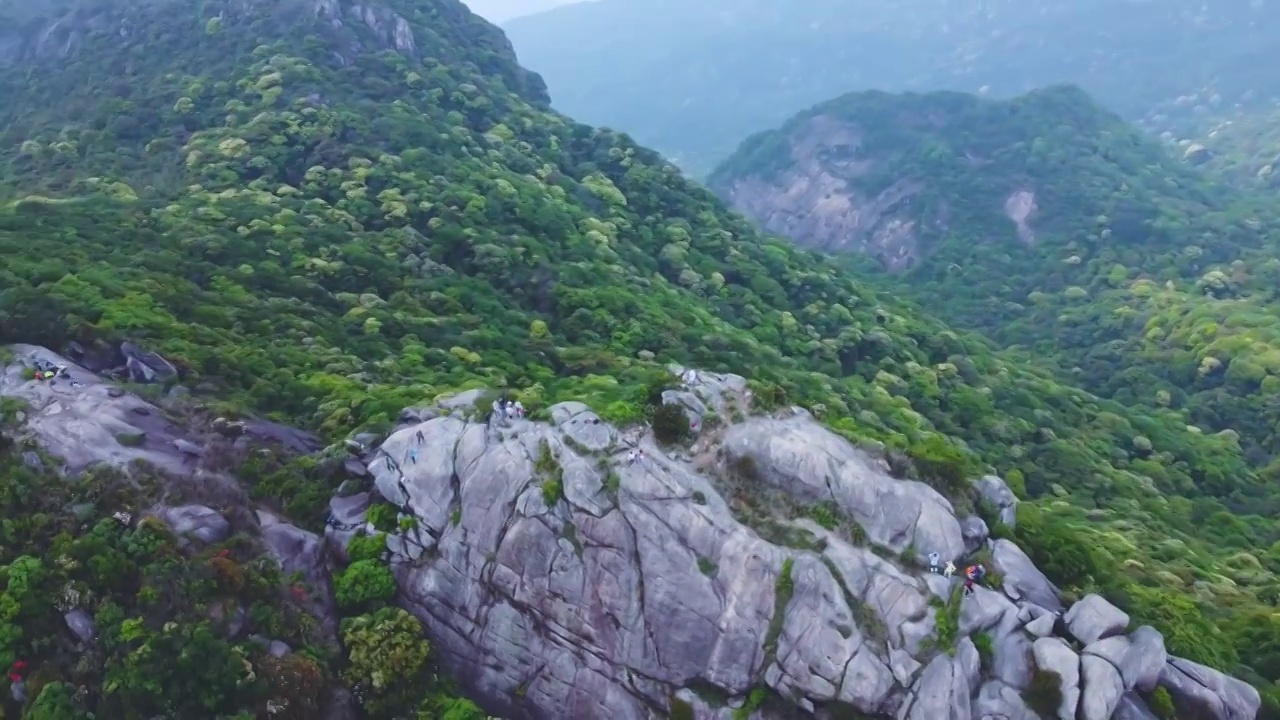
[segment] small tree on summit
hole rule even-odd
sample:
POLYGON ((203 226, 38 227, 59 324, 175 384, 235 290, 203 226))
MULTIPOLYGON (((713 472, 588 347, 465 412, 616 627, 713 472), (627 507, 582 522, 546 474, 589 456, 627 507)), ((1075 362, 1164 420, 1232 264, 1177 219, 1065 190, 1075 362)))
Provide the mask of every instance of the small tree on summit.
POLYGON ((684 439, 689 431, 689 422, 682 407, 674 404, 661 404, 656 407, 653 414, 652 425, 655 438, 662 443, 669 444, 678 442, 684 439))

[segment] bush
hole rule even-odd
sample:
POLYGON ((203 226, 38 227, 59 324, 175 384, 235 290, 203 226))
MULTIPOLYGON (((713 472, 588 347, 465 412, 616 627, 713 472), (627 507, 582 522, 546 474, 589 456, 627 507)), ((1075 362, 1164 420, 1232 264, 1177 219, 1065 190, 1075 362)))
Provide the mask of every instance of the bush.
POLYGON ((970 460, 963 450, 948 443, 939 436, 932 436, 923 442, 914 444, 907 449, 907 454, 923 480, 930 484, 945 495, 953 495, 965 489, 969 470, 970 460))
POLYGON ((1043 718, 1056 718, 1062 702, 1061 678, 1058 674, 1047 670, 1037 669, 1033 675, 1024 696, 1027 706, 1043 718))
POLYGON ((338 605, 344 609, 360 608, 384 603, 393 597, 396 589, 394 577, 388 567, 374 560, 360 560, 352 564, 338 575, 334 584, 335 594, 338 605))
POLYGON ((990 670, 993 658, 994 646, 991 634, 983 632, 973 635, 971 639, 979 655, 981 663, 981 667, 985 670, 990 670))
POLYGON ((1149 709, 1158 717, 1162 720, 1176 720, 1176 711, 1170 693, 1163 687, 1157 687, 1151 694, 1148 700, 1149 709))
POLYGON ((381 560, 386 551, 387 533, 377 533, 373 535, 359 535, 352 538, 347 548, 348 559, 353 563, 365 560, 381 560))
POLYGON ((695 720, 695 715, 693 707, 687 702, 679 698, 672 696, 669 701, 669 716, 670 720, 695 720))
POLYGON ((689 435, 689 421, 682 406, 672 404, 665 404, 656 408, 653 413, 652 426, 655 438, 660 442, 666 444, 674 444, 683 440, 689 435))

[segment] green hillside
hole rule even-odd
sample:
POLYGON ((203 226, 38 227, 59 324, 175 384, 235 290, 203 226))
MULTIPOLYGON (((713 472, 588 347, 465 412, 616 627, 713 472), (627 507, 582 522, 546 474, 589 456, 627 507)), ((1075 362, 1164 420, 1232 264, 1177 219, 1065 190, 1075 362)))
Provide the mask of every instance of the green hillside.
MULTIPOLYGON (((780 188, 801 172, 791 149, 820 135, 810 121, 816 117, 838 118, 843 127, 857 129, 862 142, 850 153, 863 164, 852 174, 828 148, 818 162, 847 185, 844 192, 865 202, 908 178, 921 187, 884 216, 917 219, 918 258, 908 272, 883 281, 959 327, 979 329, 1002 345, 1023 346, 1029 358, 1058 365, 1063 375, 1091 390, 1125 403, 1175 409, 1188 424, 1237 433, 1252 463, 1265 466, 1280 450, 1280 416, 1270 398, 1276 382, 1274 296, 1276 210, 1268 198, 1214 183, 1074 88, 1060 86, 1002 102, 955 94, 895 95, 868 93, 845 96, 802 113, 781 128, 752 138, 712 176, 711 183, 725 197, 749 180, 780 188), (1033 192, 1036 208, 1028 223, 1033 239, 1021 237, 1004 203, 1018 191, 1033 192)), ((835 249, 820 234, 796 235, 800 243, 835 249)), ((769 193, 759 190, 758 215, 770 207, 769 193)), ((866 266, 868 276, 882 275, 866 266)))
POLYGON ((1151 116, 1158 130, 1193 125, 1202 110, 1267 103, 1280 93, 1268 59, 1278 37, 1263 5, 1248 0, 1140 2, 1061 0, 962 2, 958 0, 912 0, 887 4, 862 0, 814 0, 796 5, 767 0, 710 0, 693 4, 674 0, 603 0, 559 8, 504 23, 523 63, 546 77, 556 108, 579 120, 625 131, 666 154, 696 178, 704 176, 750 134, 777 125, 808 106, 848 92, 875 88, 888 91, 985 90, 998 97, 1008 97, 1050 84, 1069 82, 1080 85, 1131 120, 1151 116))
MULTIPOLYGON (((512 387, 534 411, 557 399, 583 399, 620 424, 640 420, 667 360, 743 373, 763 402, 804 404, 849 438, 885 442, 910 459, 925 480, 952 486, 990 466, 1036 500, 1017 538, 1072 593, 1097 588, 1166 634, 1171 652, 1243 675, 1267 691, 1280 670, 1280 629, 1269 612, 1280 587, 1275 487, 1250 469, 1238 436, 1192 432, 1178 408, 1131 409, 1086 393, 857 282, 837 264, 760 233, 654 153, 615 133, 578 125, 548 110, 541 81, 517 65, 501 34, 452 0, 390 1, 357 18, 346 5, 207 3, 102 4, 64 20, 72 31, 53 45, 11 30, 9 48, 21 48, 0 71, 3 187, 8 197, 0 215, 0 342, 83 343, 132 338, 172 359, 196 398, 220 411, 251 410, 303 425, 335 441, 365 426, 387 426, 402 408, 466 386, 512 387)), ((0 604, 0 649, 94 690, 73 702, 104 717, 127 705, 141 717, 168 712, 239 718, 264 703, 268 690, 227 680, 245 652, 239 638, 213 636, 202 675, 130 665, 130 685, 110 664, 136 661, 136 622, 102 623, 119 640, 107 665, 81 669, 66 648, 12 628, 48 622, 51 602, 17 582, 17 559, 4 555, 3 595, 20 609, 0 604)), ((454 701, 424 671, 382 698, 389 718, 454 701)), ((192 614, 178 607, 146 614, 148 632, 196 631, 192 614)), ((314 673, 351 680, 361 657, 316 653, 314 673)), ((11 553, 26 552, 55 567, 60 548, 33 531, 11 553)), ((14 493, 40 482, 10 454, 0 473, 14 493)), ((358 607, 348 612, 354 631, 396 620, 358 607)), ((107 593, 100 578, 79 579, 137 612, 131 584, 107 593)), ((268 481, 294 493, 316 479, 298 474, 268 481)), ((50 522, 77 544, 88 531, 50 522)), ((426 668, 415 645, 403 667, 426 668)), ((189 587, 214 597, 219 590, 195 580, 189 587)), ((160 550, 136 549, 141 568, 160 550)), ((161 654, 184 645, 147 644, 161 654)))

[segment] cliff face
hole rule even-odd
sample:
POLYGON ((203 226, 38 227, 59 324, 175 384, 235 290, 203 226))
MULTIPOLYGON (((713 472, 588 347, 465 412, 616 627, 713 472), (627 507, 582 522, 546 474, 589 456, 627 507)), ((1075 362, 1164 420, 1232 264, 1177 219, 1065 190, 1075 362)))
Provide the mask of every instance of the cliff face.
MULTIPOLYGON (((329 540, 339 549, 359 530, 371 501, 396 504, 413 528, 389 539, 403 602, 429 626, 434 646, 476 693, 506 717, 649 718, 657 713, 729 720, 745 703, 752 718, 788 717, 797 711, 844 718, 851 709, 869 716, 916 720, 1040 717, 1137 720, 1151 717, 1143 697, 1163 686, 1178 708, 1221 720, 1253 718, 1260 704, 1256 690, 1212 670, 1167 655, 1160 634, 1147 626, 1131 631, 1127 615, 1095 595, 1064 609, 1056 589, 1012 542, 992 539, 980 518, 958 515, 952 503, 927 485, 893 478, 881 459, 844 441, 798 408, 772 416, 750 416, 750 397, 740 376, 705 374, 694 388, 666 395, 702 419, 702 435, 691 449, 668 452, 647 433, 614 429, 579 402, 552 406, 548 422, 519 419, 484 422, 473 416, 485 396, 478 391, 404 414, 402 425, 364 458, 375 481, 373 490, 333 499, 329 540), (926 570, 921 560, 933 552, 962 564, 976 557, 992 568, 993 583, 963 597, 959 581, 926 570), (829 507, 822 526, 796 510, 829 507)), ((975 492, 1012 520, 1012 495, 996 477, 975 484, 975 492)))

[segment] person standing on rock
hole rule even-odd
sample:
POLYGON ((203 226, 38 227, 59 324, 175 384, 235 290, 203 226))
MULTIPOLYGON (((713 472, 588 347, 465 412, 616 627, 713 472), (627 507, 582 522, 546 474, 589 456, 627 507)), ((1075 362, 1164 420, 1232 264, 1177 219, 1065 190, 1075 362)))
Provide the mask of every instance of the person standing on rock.
POLYGON ((517 418, 523 419, 525 416, 526 410, 522 403, 518 399, 514 404, 515 409, 517 418))
POLYGON ((416 433, 415 438, 418 444, 420 445, 424 443, 424 433, 419 429, 416 433))
POLYGON ((954 562, 949 560, 945 567, 943 572, 944 576, 949 580, 953 576, 956 569, 954 562))
POLYGON ((940 555, 937 551, 929 553, 928 557, 930 573, 939 573, 939 569, 940 555))

